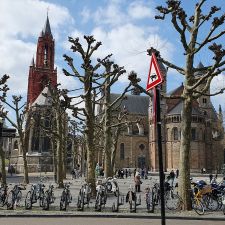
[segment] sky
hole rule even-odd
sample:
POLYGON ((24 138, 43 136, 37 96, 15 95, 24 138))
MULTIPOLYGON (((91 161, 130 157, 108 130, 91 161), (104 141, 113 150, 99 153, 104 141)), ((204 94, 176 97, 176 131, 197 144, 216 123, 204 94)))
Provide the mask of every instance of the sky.
MULTIPOLYGON (((121 92, 128 82, 127 75, 131 70, 135 70, 142 81, 143 88, 146 86, 148 74, 150 58, 145 51, 152 46, 158 49, 164 58, 180 66, 184 66, 185 60, 179 37, 171 25, 169 20, 162 21, 153 19, 157 14, 155 7, 166 2, 162 0, 0 0, 0 76, 6 73, 10 75, 9 85, 10 89, 10 94, 21 95, 26 99, 29 68, 32 58, 36 53, 37 40, 40 33, 44 26, 46 20, 47 10, 49 17, 50 23, 56 46, 55 53, 55 62, 58 73, 58 80, 61 84, 63 88, 74 89, 79 87, 79 84, 71 78, 65 77, 62 72, 62 68, 69 69, 61 55, 66 54, 73 56, 70 50, 70 45, 68 42, 68 36, 83 38, 83 35, 94 35, 95 39, 102 42, 102 45, 93 57, 102 58, 112 52, 114 61, 125 68, 127 72, 119 81, 113 91, 118 93, 121 92)), ((182 84, 182 76, 173 70, 169 70, 167 84, 168 92, 182 84)), ((196 56, 195 66, 201 61, 205 66, 211 64, 211 57, 208 51, 206 50, 196 56)), ((220 87, 225 87, 224 74, 222 74, 213 80, 211 87, 212 92, 220 87)), ((217 111, 220 103, 225 110, 225 94, 211 98, 217 111)), ((182 0, 182 4, 190 15, 194 6, 197 1, 193 0, 186 1, 182 0)), ((205 9, 207 10, 212 2, 218 6, 222 7, 224 13, 225 4, 225 0, 208 0, 205 9)), ((207 26, 201 31, 200 40, 205 33, 207 26)), ((224 35, 219 41, 224 45, 225 41, 224 35)), ((77 60, 77 67, 79 67, 79 60, 77 60)))

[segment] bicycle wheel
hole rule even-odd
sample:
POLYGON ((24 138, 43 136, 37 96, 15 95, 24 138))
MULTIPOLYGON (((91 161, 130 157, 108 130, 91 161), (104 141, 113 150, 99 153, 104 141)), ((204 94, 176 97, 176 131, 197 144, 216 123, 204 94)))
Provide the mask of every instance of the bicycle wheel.
POLYGON ((46 190, 46 192, 43 198, 42 207, 44 210, 49 210, 49 194, 46 190))
POLYGON ((204 211, 204 207, 202 203, 199 199, 195 198, 196 199, 192 199, 192 207, 198 215, 204 215, 205 209, 204 211))
POLYGON ((16 202, 17 206, 21 206, 20 205, 22 198, 22 192, 19 190, 16 197, 16 202))
POLYGON ((149 192, 146 197, 146 200, 147 212, 153 212, 154 208, 153 207, 153 196, 152 192, 149 192))
POLYGON ((179 195, 169 192, 170 193, 166 194, 165 199, 165 203, 166 207, 170 210, 177 210, 179 207, 180 209, 180 207, 182 203, 182 201, 179 195))
POLYGON ((78 209, 83 211, 84 207, 84 204, 82 198, 83 200, 82 195, 80 192, 78 196, 77 207, 78 209))
POLYGON ((7 196, 7 209, 13 209, 14 203, 14 195, 13 191, 10 191, 8 195, 7 196))
POLYGON ((31 191, 29 191, 26 196, 25 201, 25 209, 32 209, 32 196, 31 191))
POLYGON ((128 208, 130 208, 130 212, 131 212, 133 208, 132 199, 132 192, 130 190, 129 195, 128 202, 130 207, 128 208))
POLYGON ((215 199, 217 198, 211 195, 208 195, 208 197, 207 195, 205 199, 204 197, 204 202, 206 206, 206 208, 210 210, 215 211, 219 208, 219 203, 217 199, 215 199))
POLYGON ((6 200, 7 196, 4 194, 1 194, 0 197, 0 207, 4 206, 5 202, 6 204, 6 200))
POLYGON ((98 192, 96 197, 95 208, 96 211, 101 211, 101 196, 99 192, 98 192))
POLYGON ((44 195, 44 191, 41 191, 39 194, 39 206, 42 207, 43 207, 43 201, 44 195))
POLYGON ((67 200, 65 191, 63 191, 61 196, 60 203, 60 210, 66 210, 66 200, 67 200))

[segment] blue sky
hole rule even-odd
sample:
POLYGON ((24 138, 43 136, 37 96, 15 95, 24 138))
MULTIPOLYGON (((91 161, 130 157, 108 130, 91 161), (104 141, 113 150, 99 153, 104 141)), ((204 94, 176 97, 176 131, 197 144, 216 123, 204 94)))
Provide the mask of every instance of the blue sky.
MULTIPOLYGON (((0 74, 6 73, 12 75, 9 83, 11 90, 11 94, 20 94, 26 97, 27 89, 27 82, 30 62, 33 56, 36 52, 36 45, 39 34, 43 27, 46 19, 47 8, 49 8, 49 17, 53 35, 56 42, 56 65, 58 69, 58 79, 63 88, 73 89, 78 87, 78 83, 70 78, 65 77, 62 73, 62 68, 67 68, 62 56, 65 53, 72 55, 69 49, 69 45, 67 40, 68 36, 83 38, 83 35, 94 34, 95 38, 103 44, 95 55, 95 57, 103 57, 113 52, 113 58, 120 66, 124 66, 127 71, 135 70, 141 78, 143 86, 146 86, 150 58, 146 53, 147 48, 153 46, 160 50, 163 57, 181 66, 185 63, 182 48, 180 44, 179 37, 176 33, 168 20, 162 21, 155 20, 154 17, 157 13, 155 7, 166 2, 161 0, 47 0, 43 1, 37 0, 0 0, 0 25, 1 29, 0 38, 0 74)), ((181 76, 170 69, 168 75, 168 91, 175 88, 181 84, 182 80, 181 76)), ((201 61, 205 65, 210 65, 211 59, 207 49, 200 54, 196 56, 195 65, 201 61)), ((212 86, 212 90, 225 85, 224 74, 213 80, 212 86)), ((120 92, 128 82, 126 73, 114 89, 115 92, 120 92)), ((190 15, 193 7, 197 1, 193 0, 186 1, 182 0, 182 4, 190 15)), ((225 94, 212 99, 217 110, 219 102, 225 109, 225 94)), ((209 9, 210 4, 216 4, 222 7, 224 12, 225 4, 225 0, 208 1, 205 7, 209 9)), ((205 26, 200 35, 201 39, 207 28, 205 26)), ((225 44, 225 37, 221 37, 220 42, 225 44)))

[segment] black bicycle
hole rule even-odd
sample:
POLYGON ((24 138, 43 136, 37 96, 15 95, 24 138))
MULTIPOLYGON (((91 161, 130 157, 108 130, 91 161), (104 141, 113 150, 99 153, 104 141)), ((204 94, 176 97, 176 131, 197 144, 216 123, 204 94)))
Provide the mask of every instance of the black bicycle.
POLYGON ((29 191, 28 192, 25 199, 25 209, 32 209, 32 205, 38 201, 39 199, 39 206, 42 207, 43 205, 44 189, 45 185, 41 183, 37 184, 33 184, 31 187, 31 190, 29 191))
POLYGON ((153 196, 153 193, 150 188, 151 187, 147 187, 145 190, 145 198, 146 202, 147 212, 154 212, 153 196))
POLYGON ((4 206, 7 202, 7 198, 8 186, 6 185, 2 185, 0 188, 0 207, 4 206))
POLYGON ((54 192, 54 187, 53 185, 49 185, 49 188, 45 193, 43 198, 42 207, 44 210, 49 210, 49 208, 50 204, 54 203, 55 199, 54 192))
POLYGON ((127 193, 126 198, 126 202, 130 203, 129 204, 130 212, 136 212, 137 206, 140 205, 141 205, 141 198, 140 194, 138 197, 136 194, 137 193, 133 191, 131 187, 130 187, 127 193))
POLYGON ((78 211, 79 210, 83 211, 84 209, 84 205, 87 205, 89 208, 89 205, 91 197, 91 186, 90 186, 91 184, 86 183, 84 184, 83 184, 79 192, 77 204, 78 211))
POLYGON ((64 183, 64 189, 61 196, 60 201, 60 210, 66 210, 69 205, 72 201, 72 196, 70 190, 70 183, 66 183, 65 185, 64 183))
POLYGON ((19 185, 15 185, 13 189, 8 193, 7 197, 7 201, 6 206, 7 204, 7 209, 13 209, 15 205, 16 206, 21 204, 20 203, 22 198, 21 186, 20 188, 19 185))
POLYGON ((97 191, 95 205, 95 210, 97 211, 101 211, 103 205, 105 206, 107 199, 107 188, 104 183, 103 184, 101 180, 98 180, 97 182, 96 189, 97 191))

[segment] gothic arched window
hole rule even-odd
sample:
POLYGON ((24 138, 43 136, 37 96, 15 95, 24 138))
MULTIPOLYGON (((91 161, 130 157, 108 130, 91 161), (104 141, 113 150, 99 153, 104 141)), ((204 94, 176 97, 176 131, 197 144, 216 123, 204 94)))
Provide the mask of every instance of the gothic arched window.
POLYGON ((173 130, 173 138, 174 140, 178 140, 179 138, 178 128, 176 127, 174 127, 173 130))
POLYGON ((124 143, 121 143, 120 146, 120 160, 124 160, 125 156, 124 145, 124 143))

